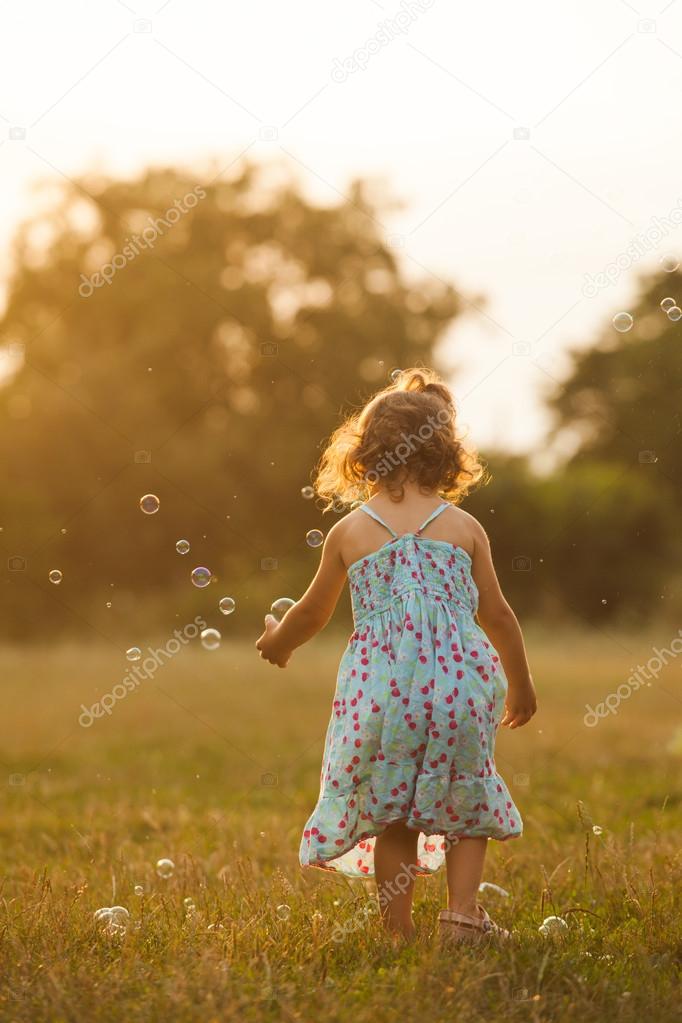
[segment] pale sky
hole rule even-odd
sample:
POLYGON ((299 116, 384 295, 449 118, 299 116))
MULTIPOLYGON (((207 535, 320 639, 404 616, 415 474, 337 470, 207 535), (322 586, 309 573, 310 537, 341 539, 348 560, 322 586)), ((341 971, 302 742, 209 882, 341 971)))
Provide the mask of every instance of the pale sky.
POLYGON ((584 275, 600 273, 658 218, 681 206, 679 103, 682 85, 682 0, 619 0, 458 4, 444 0, 348 0, 343 4, 257 0, 237 5, 184 0, 23 1, 4 4, 0 43, 0 228, 3 244, 0 274, 7 276, 7 244, 18 222, 39 207, 31 188, 40 180, 76 175, 93 167, 128 175, 148 164, 175 162, 196 170, 199 184, 211 157, 226 165, 245 151, 255 160, 288 159, 310 194, 324 202, 339 198, 355 175, 378 177, 407 208, 384 219, 386 234, 401 254, 408 275, 432 274, 488 301, 460 320, 446 341, 446 358, 462 368, 456 386, 462 413, 478 443, 526 449, 538 444, 546 424, 541 408, 542 393, 565 371, 567 348, 590 342, 615 313, 633 303, 640 272, 657 267, 660 257, 682 253, 682 231, 672 224, 660 242, 593 297, 583 295, 584 275))

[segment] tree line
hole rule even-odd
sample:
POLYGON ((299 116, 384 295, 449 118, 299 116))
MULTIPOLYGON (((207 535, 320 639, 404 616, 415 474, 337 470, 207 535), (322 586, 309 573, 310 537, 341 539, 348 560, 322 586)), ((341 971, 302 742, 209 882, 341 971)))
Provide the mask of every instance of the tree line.
MULTIPOLYGON (((298 595, 319 556, 304 543, 307 530, 328 528, 330 517, 303 495, 322 445, 342 414, 385 383, 394 367, 423 363, 438 368, 437 345, 463 307, 460 291, 432 278, 409 281, 378 220, 382 212, 361 180, 336 205, 316 205, 291 181, 273 187, 264 168, 245 164, 236 176, 198 183, 174 168, 149 170, 134 180, 85 179, 65 185, 50 217, 24 223, 17 232, 0 336, 5 368, 0 392, 2 489, 0 518, 5 600, 1 626, 7 638, 39 640, 70 633, 116 640, 136 630, 170 630, 228 594, 238 603, 234 624, 256 622, 275 597, 298 595), (216 581, 198 589, 189 577, 196 566, 208 567, 216 581), (147 515, 138 504, 145 493, 159 497, 159 511, 147 515), (177 553, 179 539, 189 541, 189 553, 177 553), (56 585, 48 577, 55 568, 63 574, 56 585)), ((569 434, 574 452, 549 474, 536 474, 527 459, 486 451, 492 481, 467 498, 465 507, 482 520, 491 537, 503 585, 522 615, 544 618, 568 617, 594 624, 616 620, 641 621, 675 607, 682 488, 680 432, 681 328, 659 306, 681 283, 679 274, 662 272, 642 282, 632 330, 620 335, 608 323, 592 347, 573 353, 571 371, 550 398, 555 434, 569 434)))

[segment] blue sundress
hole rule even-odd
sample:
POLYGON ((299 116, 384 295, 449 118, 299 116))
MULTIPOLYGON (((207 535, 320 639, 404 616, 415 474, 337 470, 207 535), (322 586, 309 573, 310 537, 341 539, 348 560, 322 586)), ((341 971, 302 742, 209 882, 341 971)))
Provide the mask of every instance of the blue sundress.
POLYGON ((300 864, 336 870, 353 877, 374 876, 374 839, 388 824, 401 820, 419 832, 417 871, 433 873, 444 860, 447 839, 481 836, 502 840, 522 834, 522 820, 494 763, 494 737, 503 713, 507 682, 497 653, 475 620, 479 597, 471 572, 471 558, 461 547, 423 536, 423 531, 450 503, 442 503, 416 532, 398 536, 367 504, 360 508, 390 532, 392 538, 380 548, 347 568, 353 609, 354 629, 340 664, 332 713, 326 736, 318 802, 305 827, 300 847, 300 864))

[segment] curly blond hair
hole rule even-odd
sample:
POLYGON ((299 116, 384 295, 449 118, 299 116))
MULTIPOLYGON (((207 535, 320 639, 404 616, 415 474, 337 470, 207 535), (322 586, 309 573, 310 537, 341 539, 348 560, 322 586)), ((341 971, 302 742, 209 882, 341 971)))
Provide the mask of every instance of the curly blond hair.
POLYGON ((317 467, 314 484, 317 495, 325 501, 325 510, 367 499, 379 484, 386 489, 390 498, 398 503, 404 497, 404 482, 415 482, 426 492, 437 490, 446 499, 457 503, 486 476, 475 450, 464 445, 456 429, 456 412, 451 392, 435 372, 424 368, 411 368, 400 372, 393 383, 374 395, 361 410, 349 416, 332 435, 317 467))

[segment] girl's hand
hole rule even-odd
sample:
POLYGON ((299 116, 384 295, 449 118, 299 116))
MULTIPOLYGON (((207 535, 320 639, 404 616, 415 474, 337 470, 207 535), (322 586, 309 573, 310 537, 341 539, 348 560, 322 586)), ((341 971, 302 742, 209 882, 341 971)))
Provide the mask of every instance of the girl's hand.
POLYGON ((508 692, 505 704, 505 712, 500 724, 513 729, 522 726, 528 722, 536 712, 537 708, 536 693, 532 682, 530 679, 527 684, 520 688, 516 687, 508 692))
POLYGON ((278 627, 278 621, 271 615, 265 615, 265 630, 256 642, 256 647, 259 651, 261 657, 270 663, 281 668, 285 668, 291 656, 291 652, 285 653, 277 649, 276 640, 276 634, 278 627))

